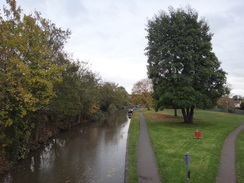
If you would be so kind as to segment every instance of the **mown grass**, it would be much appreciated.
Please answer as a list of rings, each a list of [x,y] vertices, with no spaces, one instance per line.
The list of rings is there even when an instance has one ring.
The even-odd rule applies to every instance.
[[[236,140],[236,161],[237,177],[237,183],[244,183],[244,172],[243,174],[244,168],[244,131],[241,131]]]
[[[139,116],[137,111],[136,111],[133,116],[130,123],[128,141],[128,151],[127,158],[128,165],[127,165],[129,170],[127,175],[126,182],[133,183],[138,183],[137,163],[138,142],[139,136],[140,121]]]
[[[194,124],[184,124],[181,116],[174,118],[173,115],[173,110],[164,110],[166,111],[156,113],[152,111],[145,111],[144,114],[146,118],[150,136],[155,154],[156,160],[158,164],[160,176],[164,183],[186,183],[186,168],[183,161],[183,155],[188,152],[191,154],[191,165],[190,163],[191,176],[190,183],[214,183],[218,172],[221,149],[225,139],[229,133],[240,125],[241,121],[244,122],[244,115],[215,112],[200,110],[195,110],[194,120]],[[131,124],[129,134],[129,172],[130,182],[137,182],[137,173],[135,169],[136,168],[137,154],[136,150],[137,146],[139,123],[139,116],[134,115]],[[197,129],[202,132],[203,137],[199,139],[194,138],[194,133]]]

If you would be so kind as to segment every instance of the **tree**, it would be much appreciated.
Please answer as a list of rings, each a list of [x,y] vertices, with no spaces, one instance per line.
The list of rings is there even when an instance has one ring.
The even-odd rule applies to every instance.
[[[234,95],[232,98],[235,100],[243,100],[243,97],[240,95]]]
[[[16,0],[7,0],[8,7],[3,8],[3,16],[0,15],[0,89],[0,133],[5,135],[0,136],[0,144],[5,144],[6,148],[6,151],[10,152],[10,158],[13,162],[18,158],[23,158],[28,152],[28,141],[35,122],[22,119],[28,114],[39,110],[45,108],[52,98],[56,96],[54,89],[54,85],[62,81],[62,72],[64,67],[55,63],[58,53],[62,52],[63,46],[70,33],[69,31],[63,31],[47,20],[42,18],[38,12],[28,15],[23,14],[21,9],[16,4]]]
[[[220,108],[225,109],[233,109],[235,108],[235,104],[234,99],[229,98],[229,96],[225,96],[221,97],[217,102],[217,106]]]
[[[221,63],[212,51],[212,46],[211,41],[213,34],[209,33],[209,27],[204,19],[198,20],[198,13],[188,7],[186,10],[180,9],[175,10],[170,6],[168,14],[163,11],[156,15],[150,20],[148,20],[147,28],[148,36],[147,34],[148,44],[145,50],[148,57],[148,77],[153,80],[154,92],[153,96],[156,102],[155,106],[156,110],[170,106],[181,108],[185,123],[193,123],[193,116],[195,107],[206,108],[213,107],[218,99],[225,93],[226,89],[225,85],[226,81],[226,74],[220,67]]]
[[[63,67],[52,62],[56,59],[55,54],[63,49],[63,45],[70,33],[57,28],[48,21],[42,18],[38,12],[35,12],[35,15],[22,15],[22,11],[16,4],[16,0],[10,0],[6,2],[10,5],[10,9],[5,8],[4,11],[6,17],[1,19],[1,45],[0,49],[1,53],[1,61],[0,66],[2,74],[0,84],[4,86],[2,91],[5,92],[4,97],[4,108],[0,110],[1,116],[6,116],[2,119],[5,121],[5,126],[11,125],[15,117],[22,117],[26,115],[28,111],[35,111],[41,108],[49,102],[55,95],[53,88],[55,83],[60,82],[62,79],[61,75]],[[56,40],[52,40],[54,36]],[[52,49],[56,46],[56,50]]]
[[[129,96],[125,89],[117,84],[112,82],[106,82],[102,83],[100,88],[99,89],[99,107],[102,111],[107,112],[108,112],[115,109],[123,109],[123,108],[128,106]]]
[[[19,159],[24,158],[33,147],[36,148],[40,142],[42,143],[50,137],[62,130],[66,130],[71,127],[86,120],[97,119],[102,119],[104,116],[104,111],[109,111],[109,109],[120,109],[128,105],[128,94],[123,87],[119,87],[113,83],[101,83],[101,79],[88,68],[88,63],[77,61],[64,52],[63,48],[70,34],[69,30],[64,31],[56,26],[48,20],[42,18],[39,12],[27,15],[23,13],[21,8],[17,6],[16,0],[6,0],[7,6],[3,8],[3,12],[0,16],[0,121],[0,168],[9,167],[8,164],[14,163]]]
[[[240,105],[240,109],[244,110],[244,101],[242,101]]]
[[[120,86],[116,89],[115,96],[116,94],[116,98],[115,102],[114,102],[117,109],[123,109],[127,107],[128,107],[129,103],[129,95],[124,87]]]
[[[152,81],[149,79],[143,79],[134,84],[134,85],[132,89],[132,103],[133,103],[137,105],[146,105],[148,109],[148,111],[153,104],[153,102],[154,102],[152,97],[153,89]]]

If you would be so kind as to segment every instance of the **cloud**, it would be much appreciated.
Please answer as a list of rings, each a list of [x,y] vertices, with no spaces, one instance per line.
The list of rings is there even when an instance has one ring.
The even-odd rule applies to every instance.
[[[199,13],[199,17],[204,17],[210,26],[210,32],[214,33],[213,40],[213,50],[221,62],[224,70],[228,72],[228,82],[233,86],[233,94],[244,95],[244,85],[241,83],[244,77],[243,66],[243,50],[244,38],[243,34],[244,30],[244,4],[243,0],[237,0],[233,1],[225,0],[217,0],[213,1],[207,0],[187,0],[153,0],[149,1],[145,0],[125,0],[121,1],[107,0],[41,0],[17,0],[18,4],[21,5],[25,12],[31,12],[35,9],[41,12],[44,17],[49,19],[59,27],[63,29],[70,29],[72,32],[71,38],[66,46],[67,51],[73,53],[74,57],[80,60],[85,61],[89,60],[95,72],[98,72],[104,80],[115,82],[123,86],[130,92],[134,83],[147,77],[147,69],[146,71],[147,58],[144,54],[144,50],[147,45],[147,41],[145,37],[147,33],[145,30],[148,19],[152,19],[153,15],[158,13],[160,9],[167,12],[170,5],[175,8],[182,7],[189,5]]]

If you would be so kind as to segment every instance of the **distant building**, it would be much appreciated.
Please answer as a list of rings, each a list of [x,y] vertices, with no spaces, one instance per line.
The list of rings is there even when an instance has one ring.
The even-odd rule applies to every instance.
[[[242,101],[240,100],[234,100],[235,109],[236,108],[240,108],[240,105]]]

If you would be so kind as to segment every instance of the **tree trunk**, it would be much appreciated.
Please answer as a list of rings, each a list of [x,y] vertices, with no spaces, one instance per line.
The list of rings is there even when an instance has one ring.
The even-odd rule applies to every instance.
[[[177,108],[174,108],[174,116],[178,116],[177,113]]]
[[[79,112],[78,120],[77,123],[80,123],[81,121],[81,112]]]
[[[194,108],[194,106],[191,107],[189,108],[190,107],[186,108],[182,108],[182,114],[184,118],[184,123],[189,123],[187,124],[193,123]]]

